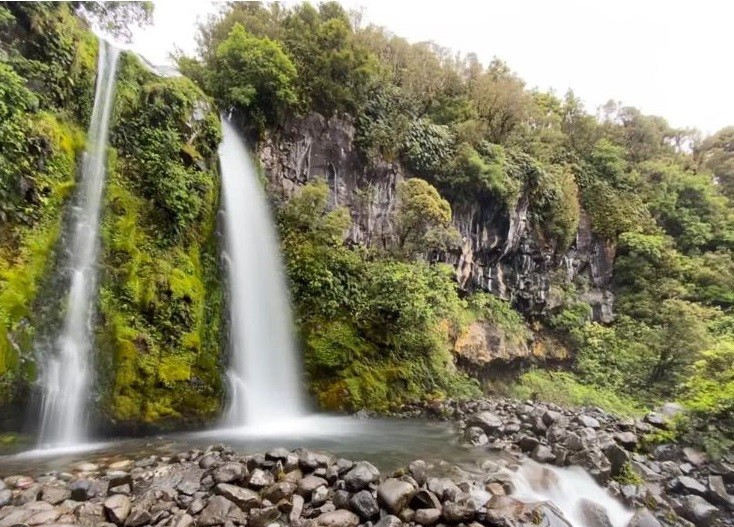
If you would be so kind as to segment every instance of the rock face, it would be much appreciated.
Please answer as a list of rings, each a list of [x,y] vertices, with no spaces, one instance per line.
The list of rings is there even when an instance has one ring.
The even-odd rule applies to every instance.
[[[501,202],[452,203],[454,222],[463,239],[461,250],[441,257],[455,267],[457,281],[465,289],[483,289],[512,300],[524,312],[539,312],[556,306],[559,300],[552,290],[552,277],[558,275],[579,285],[581,300],[591,304],[596,320],[611,321],[613,298],[610,288],[615,248],[591,233],[590,220],[582,215],[575,242],[569,250],[560,254],[539,236],[529,220],[529,189],[525,188],[513,209],[507,210]],[[336,117],[327,119],[315,112],[305,117],[291,120],[279,132],[269,135],[258,146],[258,155],[269,181],[271,195],[289,197],[300,186],[317,178],[326,179],[331,190],[331,205],[349,207],[353,222],[349,237],[352,242],[380,246],[388,243],[393,235],[391,220],[396,198],[395,187],[398,181],[410,176],[399,164],[373,159],[367,167],[354,144],[355,128],[349,121]]]

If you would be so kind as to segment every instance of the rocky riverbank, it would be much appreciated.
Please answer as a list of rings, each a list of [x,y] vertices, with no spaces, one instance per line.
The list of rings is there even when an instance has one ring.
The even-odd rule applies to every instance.
[[[430,411],[455,420],[463,441],[488,453],[485,460],[470,468],[417,460],[394,472],[382,473],[368,461],[352,461],[316,451],[276,449],[246,456],[222,445],[175,454],[77,464],[66,471],[51,472],[35,478],[17,474],[0,481],[0,527],[50,525],[186,527],[190,526],[307,527],[453,527],[527,527],[538,525],[549,527],[671,527],[675,526],[732,527],[734,464],[730,458],[712,462],[698,451],[671,444],[642,449],[644,435],[667,426],[663,414],[650,414],[641,419],[620,419],[595,409],[570,410],[544,404],[497,399],[433,406]],[[598,488],[591,477],[559,467],[580,465],[613,496],[630,508],[624,512],[599,489],[600,499],[582,497],[583,486]],[[569,478],[577,478],[575,487],[567,485]]]
[[[470,402],[449,402],[406,409],[405,415],[456,420],[465,443],[503,452],[520,452],[538,462],[556,466],[581,466],[616,497],[631,507],[648,508],[663,525],[685,525],[689,521],[697,526],[734,525],[734,452],[714,461],[693,447],[674,443],[654,443],[648,440],[653,435],[660,436],[669,429],[669,421],[681,409],[673,405],[666,405],[658,412],[652,412],[640,418],[620,418],[596,408],[582,409],[567,409],[550,404],[497,398]]]

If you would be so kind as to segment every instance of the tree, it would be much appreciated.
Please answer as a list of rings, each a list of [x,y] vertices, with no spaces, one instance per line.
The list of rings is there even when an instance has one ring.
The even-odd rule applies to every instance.
[[[698,162],[699,167],[712,173],[716,183],[720,188],[722,193],[727,196],[730,200],[734,200],[734,126],[730,126],[718,131],[716,134],[705,139],[695,152]]]
[[[394,221],[397,238],[397,248],[400,254],[407,258],[411,258],[432,251],[444,250],[456,244],[459,238],[458,232],[451,224],[451,209],[449,203],[443,199],[435,188],[423,179],[412,178],[397,183],[397,195],[398,201],[394,215]]]
[[[83,17],[102,30],[110,33],[126,42],[131,42],[133,34],[132,30],[133,26],[140,27],[151,24],[154,5],[153,1],[106,1],[80,2],[71,2],[73,8]]]
[[[257,38],[248,33],[241,24],[237,23],[230,32],[227,38],[218,46],[210,82],[212,92],[224,108],[235,108],[243,112],[247,119],[260,126],[276,122],[286,108],[296,102],[296,95],[291,87],[297,75],[295,67],[278,43],[266,38]]]

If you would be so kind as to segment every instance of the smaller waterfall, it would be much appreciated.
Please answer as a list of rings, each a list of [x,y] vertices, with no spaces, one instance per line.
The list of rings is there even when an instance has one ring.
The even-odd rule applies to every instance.
[[[276,234],[267,202],[245,144],[232,124],[222,118],[223,139],[219,149],[224,201],[225,259],[229,284],[229,328],[230,366],[227,374],[229,399],[224,418],[224,425],[235,427],[250,425],[260,426],[298,416],[303,413],[300,385],[300,368],[293,336],[292,320],[287,289]]]
[[[92,322],[96,292],[96,267],[100,213],[106,170],[106,156],[109,122],[113,100],[117,62],[119,50],[100,39],[94,105],[89,128],[86,148],[83,159],[81,181],[77,189],[76,203],[72,211],[70,241],[65,267],[62,271],[67,277],[70,284],[62,328],[54,344],[54,349],[43,352],[40,378],[43,394],[40,443],[45,446],[71,445],[84,441],[86,433],[86,406],[88,401],[90,360],[93,338]]]

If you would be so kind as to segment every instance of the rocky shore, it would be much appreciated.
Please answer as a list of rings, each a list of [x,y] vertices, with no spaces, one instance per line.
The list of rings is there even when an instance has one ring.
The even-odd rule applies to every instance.
[[[642,419],[619,419],[594,409],[575,411],[542,404],[499,399],[445,404],[437,411],[456,420],[463,441],[495,455],[471,470],[417,460],[394,473],[382,473],[368,461],[352,461],[317,452],[277,448],[264,453],[243,455],[221,444],[168,456],[153,456],[94,464],[82,463],[65,472],[53,472],[34,478],[19,474],[0,480],[0,527],[49,525],[186,527],[190,526],[307,527],[441,527],[445,526],[566,527],[572,525],[567,510],[549,501],[517,498],[519,472],[530,467],[530,485],[541,490],[559,486],[560,471],[553,467],[581,466],[612,495],[630,508],[623,519],[595,501],[579,499],[576,513],[585,527],[732,526],[734,467],[731,458],[712,462],[698,451],[673,445],[658,445],[645,454],[639,447],[645,434],[667,426],[664,414],[650,414]]]

